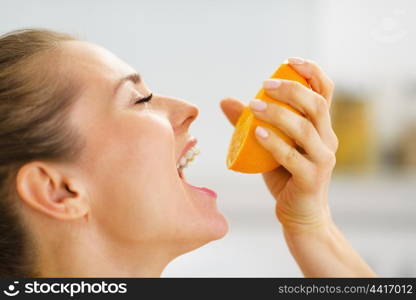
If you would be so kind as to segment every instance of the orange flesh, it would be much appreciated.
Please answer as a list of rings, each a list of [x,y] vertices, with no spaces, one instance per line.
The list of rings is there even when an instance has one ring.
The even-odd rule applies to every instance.
[[[270,171],[278,167],[279,163],[275,160],[271,153],[264,148],[256,139],[254,130],[258,125],[269,129],[291,146],[294,146],[294,142],[280,130],[266,122],[256,118],[249,107],[245,107],[236,124],[227,155],[227,168],[242,173],[261,173]],[[282,64],[272,75],[270,78],[276,78],[297,81],[310,89],[308,82],[302,77],[288,64]],[[268,102],[280,105],[300,115],[300,113],[290,106],[282,102],[273,99],[267,96],[262,87],[258,92],[255,98]]]

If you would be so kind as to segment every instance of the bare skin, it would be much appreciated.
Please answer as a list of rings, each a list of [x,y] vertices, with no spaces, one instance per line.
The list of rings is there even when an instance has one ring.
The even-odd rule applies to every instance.
[[[83,84],[83,92],[70,111],[69,122],[87,142],[78,161],[70,162],[32,161],[21,168],[16,179],[16,188],[21,200],[22,214],[35,244],[38,273],[42,276],[53,277],[69,276],[78,277],[158,277],[169,262],[179,256],[224,236],[228,229],[228,223],[217,207],[215,198],[197,191],[185,184],[179,176],[176,165],[184,148],[192,137],[188,129],[200,112],[196,106],[181,99],[161,95],[147,86],[142,76],[141,81],[125,80],[119,85],[121,79],[137,72],[133,68],[104,48],[88,42],[72,41],[63,43],[60,63]],[[151,102],[136,102],[152,93]]]
[[[83,92],[72,108],[68,121],[88,143],[76,162],[31,161],[20,168],[16,180],[16,189],[20,200],[21,212],[36,250],[36,270],[41,277],[159,277],[169,262],[181,255],[223,237],[228,231],[227,221],[217,208],[215,197],[199,192],[185,184],[178,174],[176,165],[190,139],[189,128],[200,112],[196,106],[183,100],[158,94],[147,86],[143,80],[124,80],[120,86],[120,80],[137,72],[133,68],[102,47],[88,42],[72,41],[63,43],[61,64],[83,84]],[[259,142],[284,166],[263,175],[266,185],[276,201],[276,214],[283,227],[288,247],[306,276],[374,276],[372,272],[351,247],[332,222],[327,204],[327,192],[333,167],[337,141],[329,120],[329,108],[332,97],[333,84],[314,63],[308,61],[292,66],[312,84],[313,92],[284,80],[278,88],[267,90],[270,96],[286,101],[309,117],[303,118],[270,104],[264,112],[256,112],[257,116],[281,128],[306,151],[293,150],[271,133],[267,139],[259,138]],[[223,99],[220,106],[233,125],[242,111],[243,104],[235,99]],[[152,102],[138,103],[136,99],[142,99],[153,92]]]
[[[276,201],[276,215],[282,226],[289,249],[303,273],[307,277],[371,277],[376,275],[351,246],[333,222],[328,205],[328,189],[335,164],[335,154],[338,147],[338,140],[332,128],[329,110],[332,100],[334,85],[321,68],[311,61],[298,58],[291,58],[288,63],[311,84],[312,90],[292,81],[270,79],[264,82],[264,88],[270,97],[281,100],[303,113],[303,117],[275,104],[267,103],[267,107],[261,111],[255,110],[255,104],[250,103],[253,113],[259,118],[279,128],[296,142],[296,147],[291,147],[272,132],[268,132],[268,138],[257,136],[258,140],[275,158],[282,166],[272,171],[262,174],[265,184]],[[244,105],[236,99],[229,98],[221,100],[221,107],[231,124],[235,125]]]

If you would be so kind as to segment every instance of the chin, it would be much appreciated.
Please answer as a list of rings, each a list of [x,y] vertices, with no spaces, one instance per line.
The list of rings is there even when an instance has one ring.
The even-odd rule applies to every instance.
[[[213,239],[211,240],[216,240],[220,239],[225,236],[228,232],[229,226],[228,227],[228,222],[222,214],[220,214],[220,218],[218,218],[212,226],[213,232]]]
[[[203,236],[205,236],[205,242],[204,244],[220,239],[225,236],[228,232],[229,227],[227,221],[224,216],[220,213],[218,213],[215,217],[210,219],[207,224],[207,227],[205,228]]]
[[[183,254],[197,249],[213,241],[218,240],[225,236],[228,232],[228,222],[222,214],[219,214],[215,219],[211,219],[206,223],[204,227],[199,229],[198,232],[194,232],[191,239],[187,240],[189,241],[186,245],[182,243],[180,251],[182,255]]]

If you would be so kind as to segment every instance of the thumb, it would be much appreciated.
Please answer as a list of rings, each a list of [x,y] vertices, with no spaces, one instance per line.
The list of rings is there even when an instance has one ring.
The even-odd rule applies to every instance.
[[[291,175],[283,166],[279,166],[279,167],[275,169],[265,173],[262,173],[262,176],[269,190],[275,198],[277,201],[277,197],[281,192],[286,185],[287,181],[290,179]]]
[[[220,101],[220,107],[230,123],[234,126],[235,126],[244,108],[244,104],[240,101],[234,98],[226,98]]]

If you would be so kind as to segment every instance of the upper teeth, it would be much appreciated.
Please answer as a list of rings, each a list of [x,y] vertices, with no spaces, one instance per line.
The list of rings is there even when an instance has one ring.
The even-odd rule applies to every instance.
[[[197,148],[193,147],[190,149],[182,156],[177,164],[177,168],[186,168],[189,162],[194,160],[195,156],[199,154],[200,152]]]

